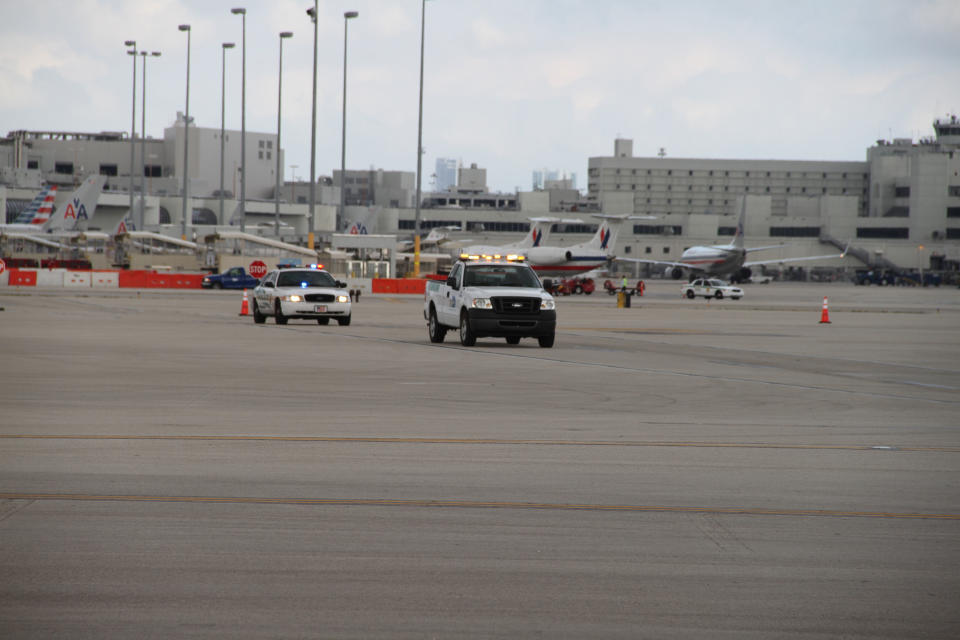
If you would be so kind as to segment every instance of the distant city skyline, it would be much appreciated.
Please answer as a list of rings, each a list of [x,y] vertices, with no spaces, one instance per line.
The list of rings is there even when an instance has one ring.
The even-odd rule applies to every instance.
[[[810,2],[735,0],[720,4],[699,0],[662,3],[621,0],[435,0],[426,4],[422,188],[429,189],[438,157],[486,168],[490,189],[506,192],[527,188],[537,167],[559,167],[585,177],[589,156],[611,156],[615,137],[633,138],[635,155],[654,157],[662,146],[669,157],[811,160],[861,160],[876,139],[929,136],[933,118],[960,112],[960,4],[954,0]],[[312,26],[305,12],[310,0],[271,1],[99,0],[71,3],[41,0],[0,6],[0,136],[14,129],[93,132],[130,130],[132,65],[122,41],[136,39],[139,49],[163,53],[147,64],[147,134],[157,138],[185,107],[186,39],[177,24],[192,24],[190,113],[201,128],[219,126],[222,41],[238,45],[227,52],[227,128],[240,129],[241,26],[231,7],[247,7],[247,130],[268,133],[276,131],[278,33],[290,29],[295,36],[284,44],[283,142],[287,179],[294,164],[301,179],[309,177]],[[419,0],[320,2],[318,74],[317,175],[330,175],[339,165],[343,72],[343,11],[360,11],[350,25],[347,110],[347,168],[415,171],[419,72],[420,4]],[[141,71],[137,69],[137,130]]]

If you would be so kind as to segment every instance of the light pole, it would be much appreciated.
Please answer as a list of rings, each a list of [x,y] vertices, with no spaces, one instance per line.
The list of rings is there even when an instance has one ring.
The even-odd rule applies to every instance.
[[[224,214],[224,166],[225,144],[225,68],[226,54],[227,50],[234,47],[234,43],[222,43],[222,89],[221,106],[220,165],[219,210],[218,224],[225,225]]]
[[[316,147],[316,113],[317,91],[317,57],[318,35],[318,0],[314,0],[314,6],[306,10],[313,23],[313,43],[314,47],[313,58],[312,103],[311,146],[309,201],[308,239],[308,248],[314,250],[315,184],[316,180],[315,171]]]
[[[414,253],[414,276],[419,278],[421,214],[420,210],[421,192],[422,148],[423,81],[424,73],[425,14],[425,4],[426,0],[422,0],[421,25],[421,44],[418,125],[417,162],[415,216]]]
[[[183,24],[178,27],[180,31],[186,31],[188,40],[187,56],[186,87],[186,110],[184,122],[184,151],[182,213],[182,240],[186,240],[186,228],[188,212],[188,187],[189,183],[188,174],[188,157],[189,127],[190,119],[189,114],[190,60],[191,28],[189,24]]]
[[[282,186],[281,155],[281,117],[282,95],[282,63],[283,41],[293,36],[293,32],[285,31],[279,33],[279,55],[278,78],[278,103],[277,126],[277,143],[274,151],[276,158],[276,177],[275,200],[275,235],[279,238],[279,210],[280,194]]]
[[[345,155],[346,115],[347,75],[347,27],[350,19],[358,17],[359,13],[356,11],[348,11],[344,13],[344,57],[343,90],[342,127],[341,162],[340,213],[337,222],[337,229],[339,229],[345,217],[346,190]]]
[[[133,62],[132,103],[131,131],[130,138],[130,164],[129,187],[129,215],[133,217],[133,181],[135,157],[135,115],[136,93],[136,59],[137,54],[136,41],[132,40],[128,40],[123,43],[128,47],[134,47],[126,52],[132,56]]]
[[[232,8],[231,13],[235,15],[241,15],[242,19],[242,85],[241,108],[241,173],[240,196],[240,226],[241,232],[245,232],[245,212],[246,175],[245,130],[245,24],[246,8]]]
[[[295,191],[296,185],[296,169],[300,166],[295,164],[290,166],[292,174],[292,178],[291,199],[292,203],[296,204],[296,195]]]
[[[142,64],[142,94],[141,105],[142,109],[141,132],[141,157],[142,169],[141,174],[139,218],[136,223],[138,225],[137,229],[143,230],[145,223],[145,180],[146,166],[145,143],[145,115],[146,93],[146,64],[148,53],[147,51],[139,51],[140,55],[143,57]],[[148,54],[153,57],[159,57],[162,53],[155,51]]]

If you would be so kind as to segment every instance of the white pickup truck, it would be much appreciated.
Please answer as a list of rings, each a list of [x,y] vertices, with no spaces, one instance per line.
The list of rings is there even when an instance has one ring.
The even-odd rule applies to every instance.
[[[424,317],[427,321],[430,342],[442,343],[448,330],[458,329],[462,346],[473,346],[479,337],[504,337],[508,344],[515,345],[524,337],[535,337],[541,347],[548,348],[554,346],[556,323],[555,300],[544,289],[534,270],[525,262],[490,256],[465,256],[454,265],[446,281],[428,281],[425,293]]]

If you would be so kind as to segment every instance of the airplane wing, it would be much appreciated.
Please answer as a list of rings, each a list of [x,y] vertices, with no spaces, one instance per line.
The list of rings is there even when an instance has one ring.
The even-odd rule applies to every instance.
[[[617,257],[612,260],[617,261],[636,263],[676,267],[684,268],[691,271],[697,271],[701,270],[699,267],[680,262],[657,260],[634,258]]]
[[[781,248],[787,245],[781,242],[781,244],[771,245],[759,247],[746,248],[743,250],[747,253],[764,250],[776,248]]]
[[[839,253],[830,255],[810,256],[774,259],[769,260],[744,262],[743,266],[747,267],[763,265],[779,264],[789,262],[820,260],[832,259],[845,257],[846,253]]]

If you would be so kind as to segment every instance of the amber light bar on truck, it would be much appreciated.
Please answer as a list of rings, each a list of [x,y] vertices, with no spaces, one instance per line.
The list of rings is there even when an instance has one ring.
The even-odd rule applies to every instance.
[[[526,259],[524,255],[511,254],[507,255],[493,254],[495,255],[477,254],[478,255],[470,254],[460,254],[460,259],[463,260],[477,261],[482,260],[490,261],[495,260],[501,260],[522,262]]]

